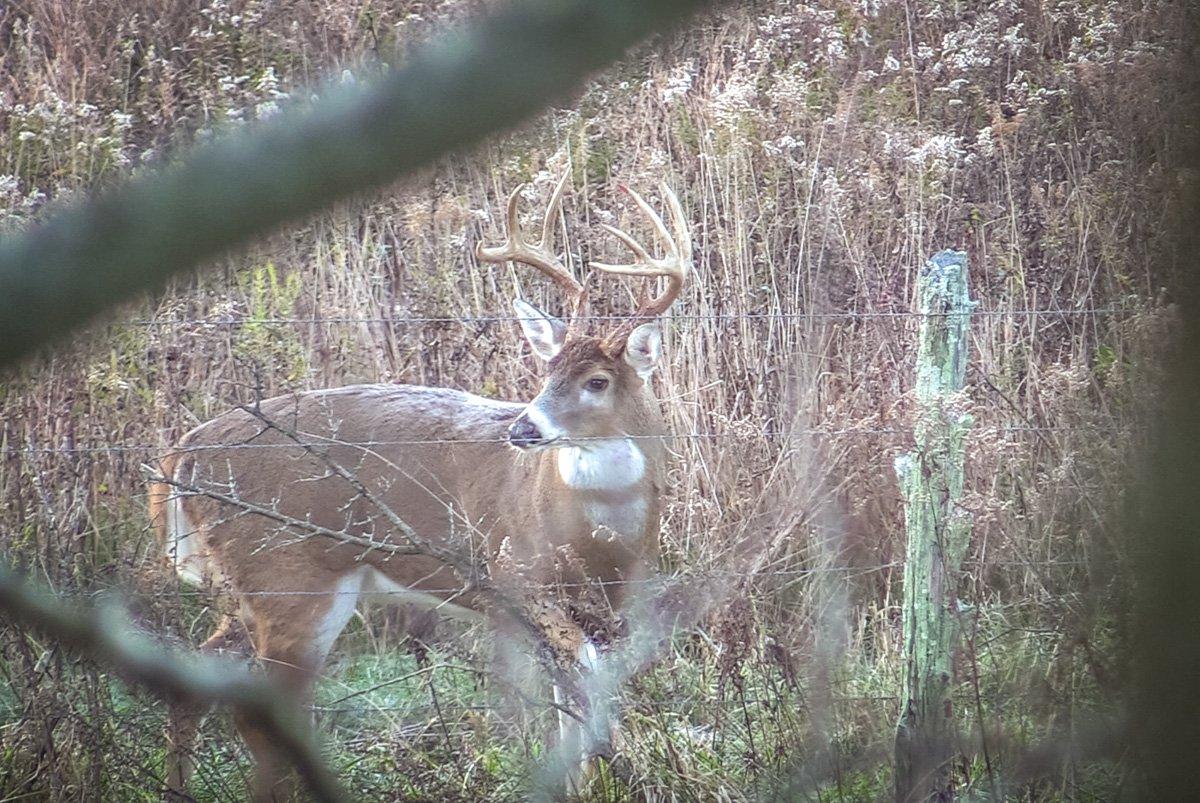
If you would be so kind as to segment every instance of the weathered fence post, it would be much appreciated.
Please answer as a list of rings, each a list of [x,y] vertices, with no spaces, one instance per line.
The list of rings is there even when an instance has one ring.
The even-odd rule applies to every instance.
[[[975,303],[968,299],[966,254],[944,250],[927,261],[919,276],[919,343],[916,375],[917,409],[914,452],[897,458],[895,464],[905,505],[907,541],[903,594],[904,688],[895,744],[895,793],[897,802],[951,798],[948,778],[954,727],[952,708],[947,695],[950,685],[952,655],[957,635],[956,591],[960,569],[970,538],[970,519],[956,506],[963,487],[964,438],[972,417],[955,409],[954,396],[963,388],[968,354],[968,324]]]

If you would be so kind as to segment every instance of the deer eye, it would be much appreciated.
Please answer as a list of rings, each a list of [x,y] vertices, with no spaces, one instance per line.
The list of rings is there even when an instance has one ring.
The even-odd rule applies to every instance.
[[[609,379],[602,377],[594,377],[586,381],[586,388],[591,391],[598,392],[602,391],[609,385]]]

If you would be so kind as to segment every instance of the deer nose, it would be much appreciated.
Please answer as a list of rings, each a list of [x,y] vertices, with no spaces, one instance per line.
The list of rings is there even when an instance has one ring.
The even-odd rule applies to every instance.
[[[525,415],[521,415],[511,424],[508,430],[508,439],[511,444],[519,448],[526,448],[541,443],[544,439],[538,427]]]

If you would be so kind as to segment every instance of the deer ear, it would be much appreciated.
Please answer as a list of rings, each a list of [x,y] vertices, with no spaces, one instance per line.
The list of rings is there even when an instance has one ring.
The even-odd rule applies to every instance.
[[[644,379],[648,379],[661,361],[662,349],[662,338],[658,325],[654,323],[647,323],[639,326],[632,331],[627,340],[624,355],[625,361]]]
[[[546,362],[554,358],[561,350],[567,334],[567,326],[560,320],[519,299],[514,299],[513,305],[519,317],[519,322],[526,338],[535,353]]]

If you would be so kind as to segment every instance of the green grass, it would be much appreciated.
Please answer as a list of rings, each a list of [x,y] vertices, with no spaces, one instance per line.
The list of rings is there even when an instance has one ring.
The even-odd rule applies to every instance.
[[[586,794],[588,800],[631,800],[671,793],[679,799],[786,799],[869,801],[886,795],[891,786],[887,741],[897,706],[884,670],[860,660],[847,660],[830,668],[827,694],[809,675],[793,686],[758,643],[734,666],[681,637],[657,665],[625,685],[622,724],[624,758],[615,770],[596,773]],[[349,633],[316,686],[315,706],[328,760],[355,800],[511,800],[526,796],[551,743],[556,720],[548,708],[517,704],[465,651],[463,635],[429,651],[423,664],[403,649],[370,650],[366,627]],[[1057,721],[1053,700],[1039,699],[1038,691],[1054,690],[1058,678],[1071,675],[1076,715],[1103,702],[1099,689],[1078,677],[1080,661],[1049,652],[1047,636],[1023,637],[1005,621],[983,619],[979,636],[980,698],[985,721],[1026,745],[1047,737],[1047,723]],[[157,800],[157,777],[163,765],[163,705],[109,676],[99,676],[104,727],[104,793],[125,800]],[[204,803],[241,799],[252,766],[226,715],[216,714],[205,723],[191,794]],[[1067,788],[1057,785],[1007,790],[1006,799],[1106,799],[1122,780],[1110,765],[1077,766]],[[975,756],[960,776],[963,791],[986,796],[991,785],[976,744],[968,737],[963,746]],[[965,676],[953,695],[964,733],[972,733],[977,721],[974,691]],[[23,706],[11,686],[0,687],[0,731],[19,726]],[[992,744],[991,760],[1000,778],[1013,752]],[[75,767],[86,777],[90,755],[80,745]],[[89,715],[83,696],[67,701],[78,717]],[[86,665],[67,665],[83,682]],[[10,752],[10,766],[19,766],[19,756]]]
[[[601,221],[648,234],[616,187],[650,191],[664,177],[682,197],[694,226],[698,270],[665,330],[670,366],[656,382],[672,431],[721,434],[676,444],[664,497],[663,549],[673,570],[741,569],[740,554],[761,554],[778,570],[884,564],[903,553],[892,462],[910,427],[913,322],[885,316],[907,311],[923,256],[950,245],[971,251],[972,289],[986,311],[974,329],[969,406],[978,423],[968,462],[975,544],[961,596],[982,611],[972,653],[964,650],[952,696],[965,738],[964,794],[988,794],[978,732],[998,732],[991,763],[1002,774],[1026,748],[1122,703],[1122,638],[1124,550],[1103,523],[1121,504],[1139,417],[1157,410],[1158,360],[1176,319],[1157,299],[1172,277],[1155,266],[1178,187],[1177,133],[1163,116],[1174,67],[1141,44],[1170,42],[1184,28],[1169,4],[1062,2],[1022,21],[1012,38],[993,35],[984,23],[1002,11],[944,4],[937,16],[894,3],[866,15],[750,3],[610,70],[570,106],[378,198],[360,199],[225,260],[225,270],[183,281],[126,313],[157,324],[111,323],[0,385],[0,446],[22,452],[0,460],[0,544],[10,558],[65,592],[126,590],[145,629],[198,644],[212,628],[213,607],[155,575],[158,558],[145,527],[142,452],[41,454],[48,447],[173,443],[184,431],[256,395],[366,381],[407,381],[528,399],[536,381],[514,325],[265,324],[271,319],[505,315],[513,294],[558,303],[525,271],[475,270],[472,246],[497,236],[503,196],[518,183],[574,171],[557,241],[584,261],[615,256]],[[758,574],[737,589],[751,604],[735,615],[717,606],[624,690],[628,771],[599,777],[590,798],[872,800],[890,795],[890,746],[900,685],[899,572],[884,568],[828,582],[802,573],[786,583]],[[193,133],[269,99],[267,65],[299,103],[321,72],[372,60],[375,37],[407,47],[464,4],[381,4],[351,0],[272,11],[272,4],[215,4],[202,25],[186,3],[96,4],[34,0],[14,6],[9,114],[0,146],[0,218],[16,223],[98,181],[187,142]],[[521,799],[546,752],[555,717],[508,701],[492,679],[446,666],[423,673],[372,615],[346,635],[318,690],[319,720],[332,764],[357,799]],[[163,706],[34,635],[3,624],[0,648],[0,798],[153,800],[162,766]],[[203,801],[243,800],[249,760],[225,715],[208,722],[194,792]],[[1006,790],[1019,800],[1109,800],[1121,796],[1122,762],[1064,764],[1037,785]],[[912,157],[933,135],[959,135],[965,155],[939,166],[940,181]],[[1140,307],[1133,315],[1042,320],[1003,310],[1108,308]],[[629,309],[625,287],[595,282],[594,313]],[[431,666],[476,664],[461,637],[432,651]],[[748,91],[739,117],[718,115],[713,101],[739,82]],[[853,320],[742,318],[768,312],[885,314]],[[794,424],[828,433],[792,447],[768,436]],[[791,651],[793,679],[770,654],[768,636]],[[997,102],[1008,98],[1025,116],[1006,122]],[[833,39],[846,43],[844,60],[829,55]],[[663,100],[683,76],[692,89]],[[1059,567],[1084,557],[1106,566]]]

